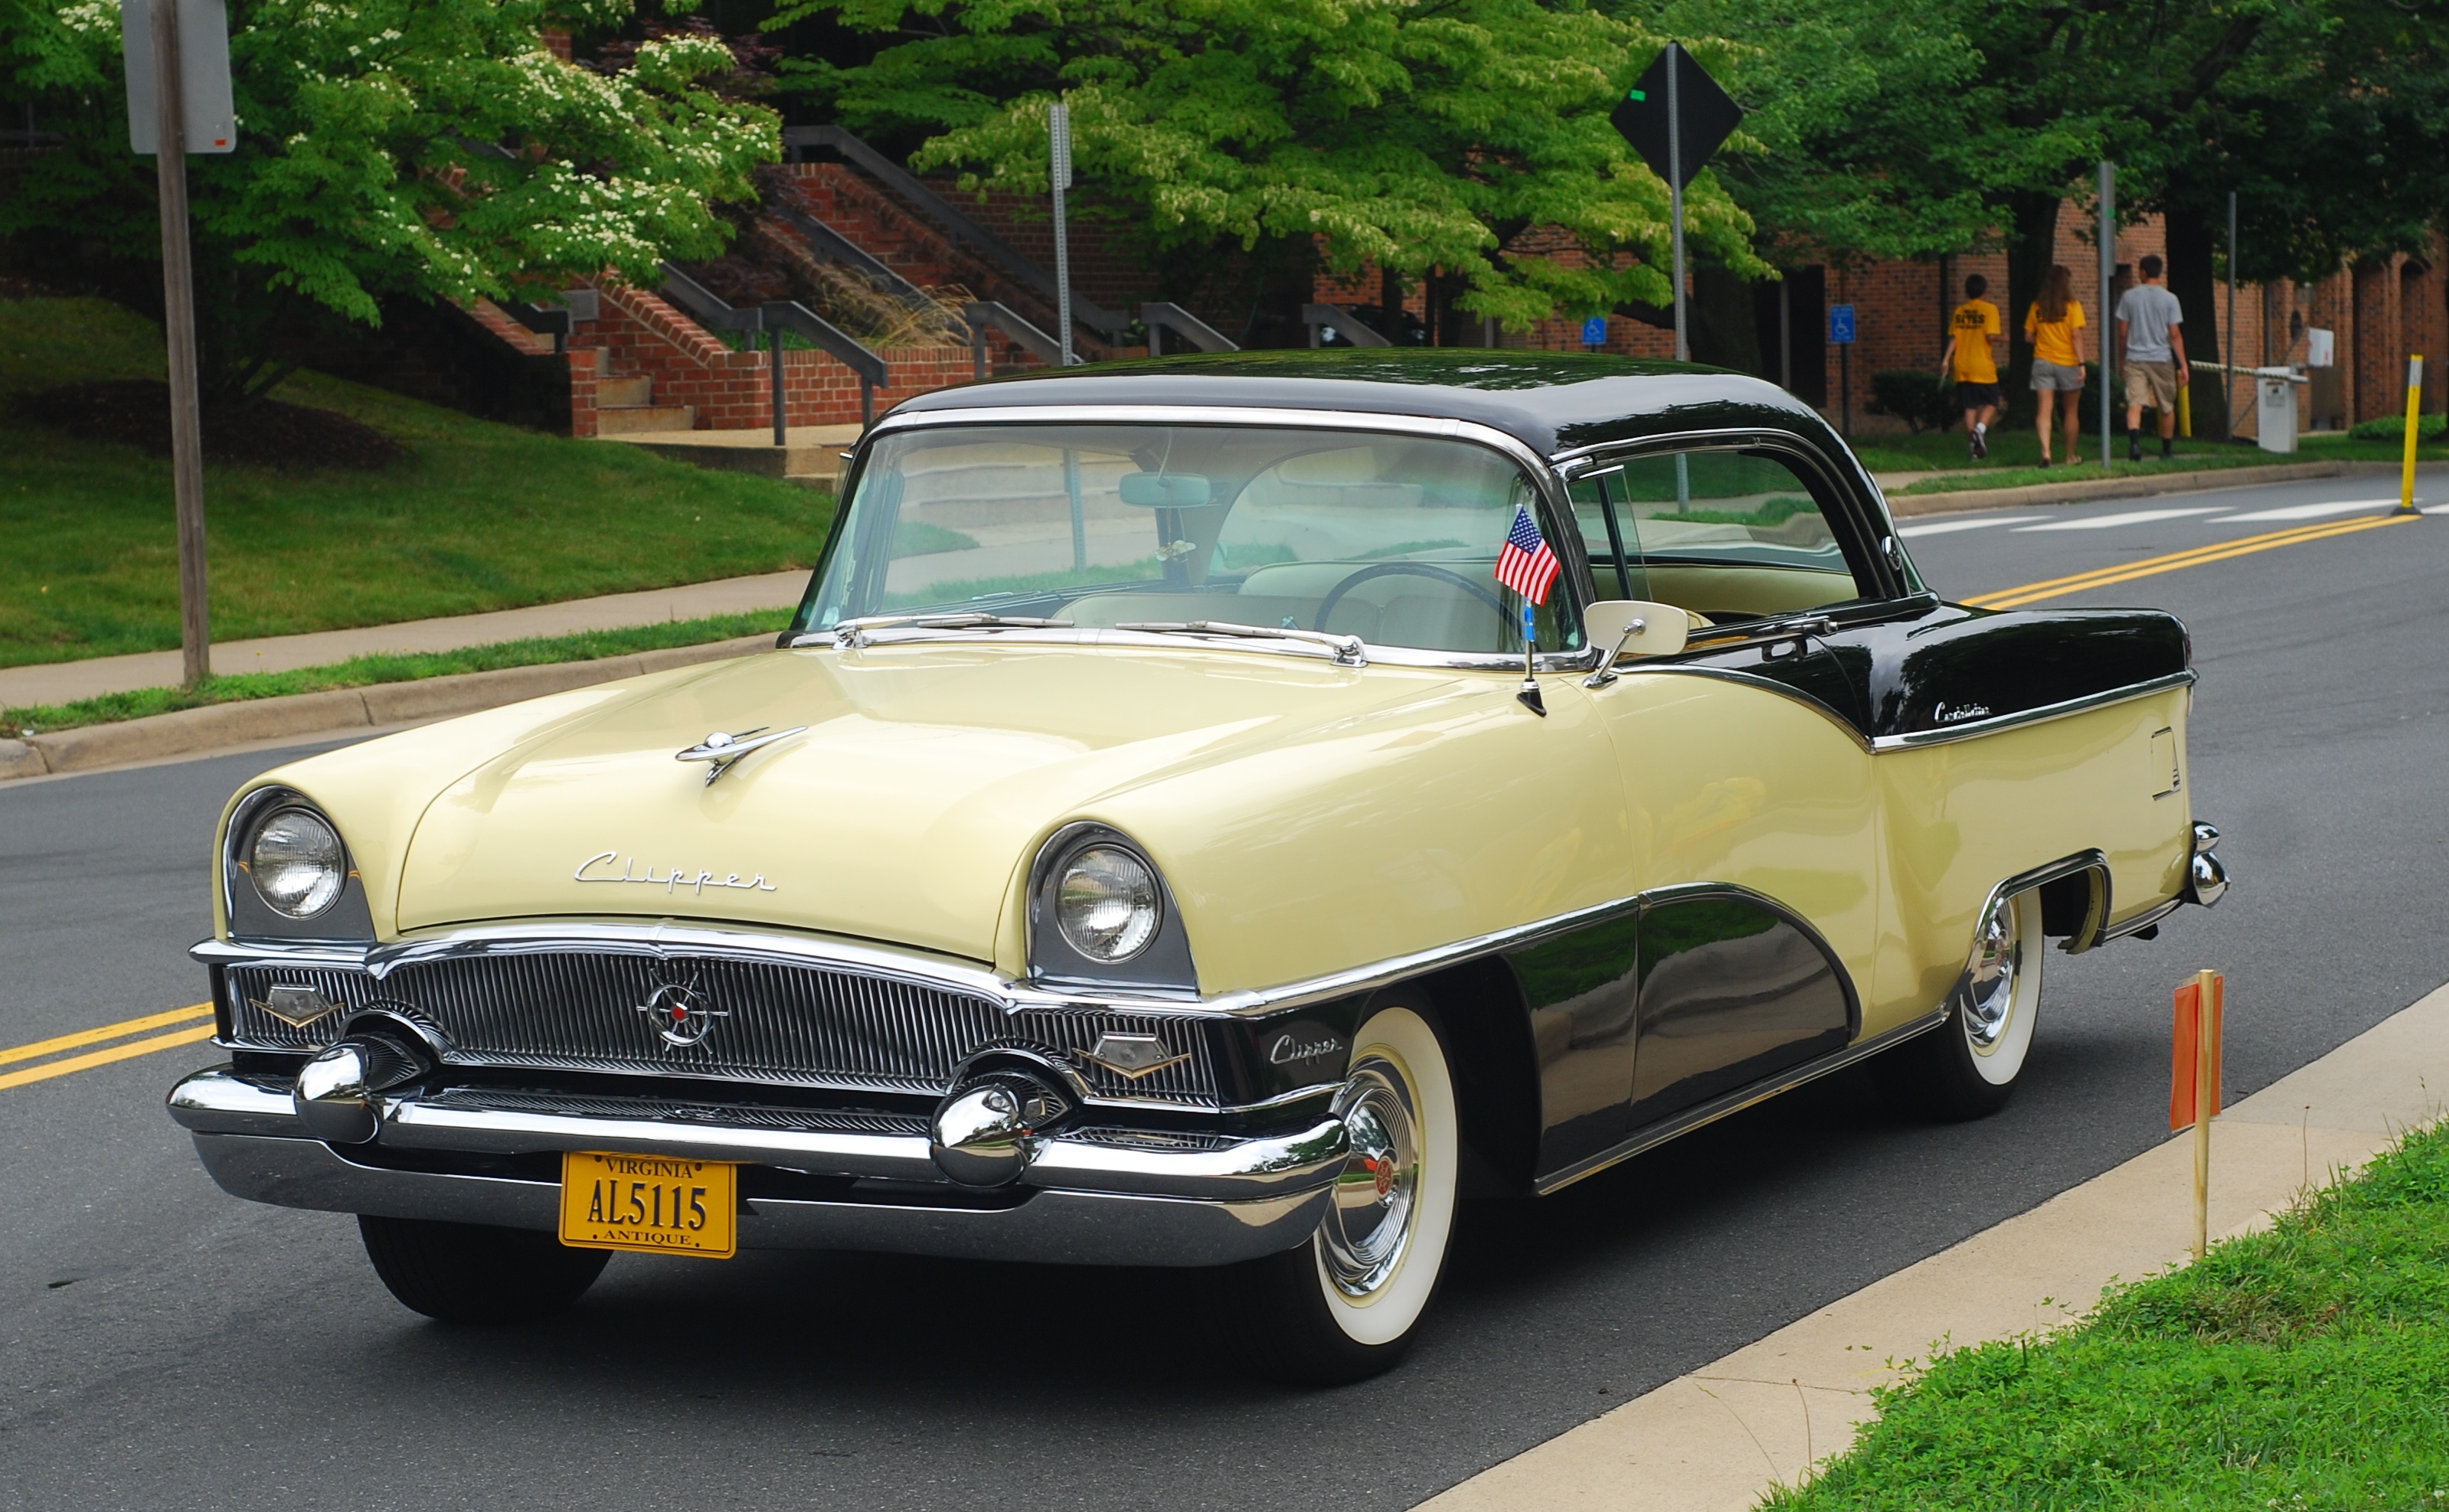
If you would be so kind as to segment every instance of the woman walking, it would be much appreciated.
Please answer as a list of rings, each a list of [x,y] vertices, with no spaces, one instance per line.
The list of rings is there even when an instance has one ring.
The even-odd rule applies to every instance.
[[[2037,424],[2041,467],[2052,466],[2053,411],[2063,395],[2065,447],[2071,466],[2077,458],[2080,397],[2086,382],[2082,331],[2086,323],[2082,306],[2071,297],[2072,275],[2064,265],[2054,265],[2048,270],[2039,296],[2028,314],[2023,329],[2034,354],[2030,383],[2037,397]]]

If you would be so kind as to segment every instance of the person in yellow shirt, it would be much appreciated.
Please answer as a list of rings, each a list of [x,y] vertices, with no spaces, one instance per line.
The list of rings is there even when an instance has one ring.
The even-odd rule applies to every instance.
[[[1998,339],[2002,329],[1998,308],[1982,297],[1987,288],[1987,278],[1976,273],[1965,279],[1966,300],[1951,316],[1949,338],[1940,357],[1942,368],[1954,381],[1957,405],[1963,411],[1971,456],[1977,460],[1987,457],[1987,426],[1996,418],[2002,401],[1993,343]]]
[[[2071,297],[2072,275],[2064,265],[2054,265],[2048,270],[2040,293],[2023,323],[2027,340],[2034,348],[2030,388],[2037,394],[2037,422],[2041,467],[2052,467],[2053,411],[2063,396],[2065,447],[2071,466],[2078,459],[2079,399],[2086,383],[2083,330],[2086,323],[2083,306]]]

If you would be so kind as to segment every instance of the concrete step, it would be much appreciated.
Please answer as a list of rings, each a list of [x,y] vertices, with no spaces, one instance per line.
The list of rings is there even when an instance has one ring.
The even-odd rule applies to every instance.
[[[653,405],[653,377],[649,374],[617,377],[599,377],[596,392],[597,408],[601,409],[647,407]]]
[[[854,446],[863,428],[854,425],[791,427],[786,432],[786,445],[775,447],[770,430],[696,431],[605,431],[605,438],[641,447],[699,467],[755,473],[835,491],[843,464],[840,453]]]
[[[598,434],[606,435],[646,431],[657,432],[692,431],[696,412],[692,406],[646,406],[600,407],[597,411]]]

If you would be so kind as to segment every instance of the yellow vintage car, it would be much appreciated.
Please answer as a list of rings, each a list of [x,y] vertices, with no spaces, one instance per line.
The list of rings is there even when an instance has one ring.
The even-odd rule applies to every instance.
[[[1082,1264],[1222,1267],[1237,1337],[1259,1368],[1302,1381],[1355,1380],[1399,1358],[1437,1288],[1458,1197],[1549,1193],[1773,1094],[1874,1055],[1885,1088],[1936,1117],[1980,1117],[2011,1095],[2036,1030],[2046,940],[2082,952],[2217,898],[2227,884],[2185,784],[2190,645],[2173,618],[2145,611],[1981,612],[1925,589],[1872,482],[1821,417],[1769,384],[1701,368],[1578,355],[1398,350],[1168,359],[984,384],[910,401],[870,429],[805,599],[772,652],[561,694],[298,760],[245,784],[222,816],[208,966],[225,1062],[179,1082],[168,1106],[222,1188],[258,1200],[357,1215],[372,1263],[406,1306],[448,1320],[516,1319],[570,1303],[619,1249],[722,1258],[742,1248],[840,1248]]]

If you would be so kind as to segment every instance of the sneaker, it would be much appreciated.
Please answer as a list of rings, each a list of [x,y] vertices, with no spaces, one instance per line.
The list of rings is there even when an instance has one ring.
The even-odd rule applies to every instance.
[[[2130,440],[2128,454],[2129,460],[2139,462],[2142,456],[2139,440]]]
[[[1986,443],[1986,427],[1977,426],[1971,434],[1970,443],[1971,455],[1975,460],[1986,459],[1988,454]]]
[[[2163,460],[2171,460],[2173,456],[2173,448],[2171,442],[2164,440],[2161,445],[2159,456]]]

